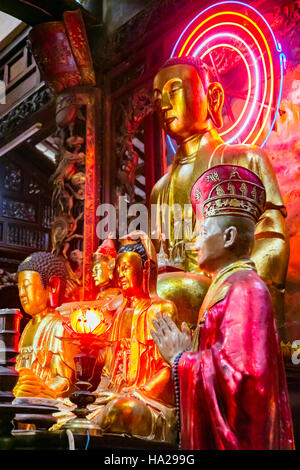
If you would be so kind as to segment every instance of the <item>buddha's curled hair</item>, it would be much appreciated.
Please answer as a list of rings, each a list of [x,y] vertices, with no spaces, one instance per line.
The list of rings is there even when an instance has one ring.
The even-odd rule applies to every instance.
[[[138,243],[132,243],[124,245],[121,246],[118,251],[118,254],[128,252],[134,252],[140,255],[140,258],[141,256],[143,267],[148,258],[147,253],[144,246],[141,242],[141,241],[136,242]]]
[[[60,296],[61,300],[63,298],[66,285],[67,273],[65,262],[63,258],[49,252],[35,252],[24,260],[25,261],[21,262],[18,268],[18,273],[24,271],[34,271],[39,273],[44,290],[48,286],[50,278],[54,276],[59,278],[61,283]]]

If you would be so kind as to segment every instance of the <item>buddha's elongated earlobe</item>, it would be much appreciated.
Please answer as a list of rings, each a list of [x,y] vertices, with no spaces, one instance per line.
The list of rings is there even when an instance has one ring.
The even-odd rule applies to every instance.
[[[220,128],[223,126],[222,111],[224,100],[224,92],[223,88],[221,84],[217,82],[214,82],[209,84],[207,92],[208,114],[213,123],[216,128]]]
[[[143,274],[143,290],[145,294],[149,294],[149,290],[150,274],[150,260],[148,260],[144,263]]]

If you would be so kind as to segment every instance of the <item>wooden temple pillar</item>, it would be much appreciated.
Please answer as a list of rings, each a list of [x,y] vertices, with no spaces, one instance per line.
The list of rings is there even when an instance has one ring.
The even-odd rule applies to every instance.
[[[54,136],[59,150],[56,170],[50,179],[53,185],[52,203],[53,219],[51,236],[52,251],[65,257],[69,275],[67,285],[66,301],[93,300],[93,287],[91,265],[91,255],[97,248],[99,243],[96,236],[96,211],[100,201],[100,163],[99,144],[100,90],[95,87],[96,81],[89,46],[81,13],[77,10],[65,12],[62,21],[44,23],[32,28],[30,35],[30,46],[43,78],[56,97],[56,120],[57,130]]]
[[[91,259],[92,253],[97,249],[99,242],[96,235],[97,218],[96,213],[100,200],[100,165],[99,142],[99,127],[100,89],[89,86],[77,86],[70,89],[65,90],[58,95],[57,100],[56,121],[63,145],[62,154],[65,150],[65,145],[70,147],[70,140],[74,141],[73,150],[65,159],[71,159],[71,163],[67,161],[68,169],[73,176],[63,175],[66,179],[64,188],[59,196],[53,199],[54,217],[52,232],[52,249],[67,256],[69,261],[70,278],[76,277],[80,280],[79,300],[93,300],[93,285]],[[66,169],[62,168],[53,180],[56,192],[57,187],[61,182],[61,176]],[[61,228],[66,232],[65,244],[61,239]],[[83,257],[78,260],[78,251],[82,251]],[[75,223],[75,227],[69,227],[70,223]],[[80,150],[74,149],[77,143]],[[74,263],[77,264],[77,272],[74,268]],[[68,244],[67,251],[63,252]]]

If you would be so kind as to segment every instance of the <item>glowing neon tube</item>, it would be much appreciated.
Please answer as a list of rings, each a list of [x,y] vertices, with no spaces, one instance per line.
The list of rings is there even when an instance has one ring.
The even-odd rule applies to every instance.
[[[169,144],[171,148],[174,153],[175,155],[176,153],[176,151],[171,140],[170,136],[168,135],[167,134],[167,138],[169,142]]]
[[[270,49],[264,34],[257,24],[248,17],[237,12],[233,11],[221,11],[213,15],[205,20],[193,30],[192,34],[190,34],[180,51],[180,55],[182,55],[189,41],[202,25],[208,22],[209,20],[226,14],[238,16],[251,23],[259,33],[265,45],[270,63],[270,96],[266,114],[263,121],[262,125],[253,141],[254,144],[259,138],[265,127],[271,111],[274,89],[274,73],[272,57]],[[277,52],[282,52],[281,44],[277,42],[272,29],[262,14],[250,5],[244,2],[236,1],[221,1],[212,5],[211,5],[200,12],[188,23],[178,38],[172,50],[171,57],[174,57],[175,53],[178,55],[177,49],[184,36],[197,20],[208,11],[221,5],[232,6],[243,6],[257,14],[267,27],[272,37]],[[267,91],[267,78],[266,64],[264,60],[264,55],[254,36],[242,25],[238,23],[233,23],[233,26],[239,27],[246,30],[246,31],[253,39],[258,47],[260,53],[264,70],[264,84],[265,82],[263,97],[261,101],[262,104],[254,124],[243,143],[247,141],[253,133],[260,118],[265,102]],[[282,95],[283,75],[283,69],[286,59],[284,53],[279,53],[281,79],[280,82],[280,89],[274,117],[268,134],[261,147],[263,147],[268,139],[273,128],[279,111],[280,101]],[[220,23],[209,28],[196,39],[189,48],[187,55],[191,51],[198,39],[209,30],[220,25]],[[171,140],[169,144],[173,147]]]
[[[254,126],[253,127],[253,131],[256,126],[261,114],[263,110],[267,92],[267,73],[265,59],[260,46],[258,42],[252,33],[244,26],[237,23],[229,22],[222,22],[212,26],[208,28],[199,35],[197,37],[187,52],[187,55],[189,55],[193,47],[201,37],[205,35],[209,30],[222,26],[229,25],[233,26],[238,27],[246,31],[246,33],[250,35],[258,48],[260,53],[260,57],[263,65],[264,75],[264,91],[259,112]],[[220,135],[226,135],[229,131],[228,129],[225,133],[221,133]],[[249,138],[250,134],[249,133],[243,143]],[[230,129],[230,132],[235,126],[234,124]],[[271,97],[268,102],[271,103]],[[270,108],[272,106],[269,104]]]
[[[203,10],[192,19],[185,28],[182,32],[177,41],[172,51],[171,56],[172,57],[174,56],[176,49],[181,39],[192,23],[195,21],[202,15],[207,11],[218,6],[223,5],[228,5],[232,4],[241,5],[251,9],[252,10],[261,17],[261,18],[264,22],[268,28],[273,38],[275,46],[278,52],[282,52],[281,46],[276,40],[272,29],[269,24],[260,12],[254,8],[250,5],[243,2],[237,1],[222,1],[224,2],[219,2],[212,5]]]
[[[220,136],[226,135],[228,133],[236,127],[239,123],[244,115],[250,99],[252,82],[251,81],[251,75],[250,68],[245,58],[241,52],[234,46],[230,44],[218,44],[214,46],[213,46],[209,49],[201,56],[201,60],[205,58],[204,57],[215,49],[219,47],[226,47],[232,49],[239,54],[243,61],[245,65],[247,71],[248,77],[248,92],[246,100],[242,111],[239,117],[233,125],[228,129],[220,134]]]
[[[259,32],[265,44],[268,54],[270,63],[271,77],[271,87],[270,94],[269,103],[265,117],[262,125],[255,138],[252,143],[254,144],[257,141],[265,126],[271,110],[274,88],[274,80],[273,63],[271,53],[268,44],[264,35],[260,28],[256,24],[256,23],[246,16],[237,12],[233,12],[228,11],[216,13],[203,21],[200,25],[197,26],[186,41],[181,50],[179,54],[179,58],[182,54],[189,40],[200,27],[211,19],[213,19],[218,16],[222,16],[226,14],[233,15],[241,17],[245,20],[249,21]],[[263,109],[266,92],[266,88],[265,88],[261,106],[260,111],[251,130],[246,137],[243,142],[244,144],[248,140],[254,131],[256,127]],[[232,139],[229,141],[232,142]]]

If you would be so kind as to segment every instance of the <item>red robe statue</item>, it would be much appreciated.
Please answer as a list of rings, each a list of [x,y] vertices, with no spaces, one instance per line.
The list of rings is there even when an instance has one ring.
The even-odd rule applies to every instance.
[[[178,364],[178,373],[180,396],[181,424],[181,439],[182,449],[190,450],[199,449],[241,450],[248,449],[294,449],[292,421],[282,356],[268,289],[256,273],[254,265],[249,261],[240,261],[224,268],[216,277],[207,294],[200,312],[200,322],[195,335],[195,352],[187,352],[182,355]]]

